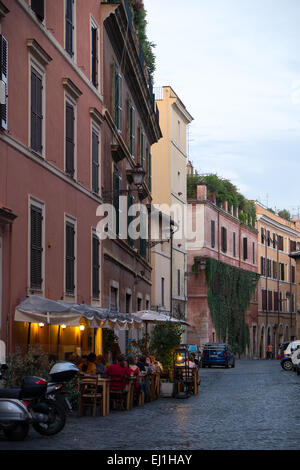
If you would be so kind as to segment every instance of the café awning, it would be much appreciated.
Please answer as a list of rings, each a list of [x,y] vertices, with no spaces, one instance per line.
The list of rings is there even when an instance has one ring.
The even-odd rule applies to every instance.
[[[170,317],[172,316],[160,312],[148,310],[142,310],[144,311],[140,311],[133,314],[132,315],[146,323],[165,322],[165,321],[178,322],[184,325],[190,325],[184,320],[177,319],[173,317]]]
[[[123,314],[119,312],[113,312],[107,309],[84,304],[72,304],[60,301],[51,300],[40,296],[33,295],[28,297],[16,307],[15,312],[14,320],[23,322],[38,323],[42,322],[49,325],[79,326],[83,317],[88,327],[95,328],[108,328],[124,330],[132,328],[139,328],[144,325],[141,319],[129,314]]]

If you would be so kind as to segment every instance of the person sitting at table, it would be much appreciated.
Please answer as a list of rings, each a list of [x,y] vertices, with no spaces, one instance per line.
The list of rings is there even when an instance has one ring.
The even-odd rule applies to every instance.
[[[151,373],[151,369],[149,365],[146,361],[146,356],[141,356],[140,355],[139,360],[136,364],[139,368],[140,372],[147,373],[145,374]]]
[[[197,368],[195,362],[193,362],[194,357],[190,354],[188,358],[187,364],[188,368],[189,369],[184,368],[182,372],[182,375],[184,379],[189,379],[190,381],[193,377],[193,369]]]
[[[87,360],[88,356],[87,355],[83,355],[81,359],[81,361],[79,365],[78,366],[78,370],[79,368],[80,372],[85,373],[87,369],[88,365],[88,358]]]
[[[96,362],[95,364],[96,358],[96,354],[92,352],[87,357],[87,368],[85,372],[86,375],[96,375],[97,373]]]
[[[104,374],[105,368],[105,359],[102,355],[98,355],[96,359],[96,368],[97,374]]]
[[[156,358],[154,354],[150,354],[150,364],[152,369],[154,373],[161,373],[163,370],[163,368],[161,364]]]
[[[119,355],[117,359],[118,363],[110,365],[109,367],[105,369],[105,375],[106,375],[111,378],[110,387],[111,391],[123,391],[124,389],[124,385],[123,378],[126,377],[130,377],[132,372],[130,368],[126,367],[124,360],[124,356],[123,355]]]

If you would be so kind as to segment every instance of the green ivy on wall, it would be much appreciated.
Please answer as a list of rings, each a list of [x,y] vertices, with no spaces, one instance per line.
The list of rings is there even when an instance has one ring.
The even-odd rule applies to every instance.
[[[249,327],[245,320],[245,313],[250,303],[251,297],[255,290],[259,279],[259,275],[227,264],[213,259],[206,259],[206,281],[208,285],[208,303],[210,310],[213,323],[215,327],[218,338],[222,341],[227,342],[231,345],[235,353],[241,354],[245,352],[247,346],[249,346]]]

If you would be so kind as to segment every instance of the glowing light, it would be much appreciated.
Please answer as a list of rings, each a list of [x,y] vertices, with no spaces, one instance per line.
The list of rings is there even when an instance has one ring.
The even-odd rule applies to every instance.
[[[84,331],[85,330],[85,326],[84,325],[80,325],[79,327],[81,331]]]
[[[64,329],[66,328],[66,325],[64,324],[60,326]]]
[[[39,325],[41,328],[44,327],[44,323],[39,323]]]

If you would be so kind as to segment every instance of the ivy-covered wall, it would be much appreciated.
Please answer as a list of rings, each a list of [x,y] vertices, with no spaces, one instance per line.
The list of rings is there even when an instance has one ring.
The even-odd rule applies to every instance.
[[[250,341],[249,327],[245,320],[245,316],[248,306],[250,305],[251,297],[255,290],[259,279],[259,275],[253,272],[247,271],[210,258],[206,260],[206,280],[208,287],[208,303],[217,335],[220,341],[227,341],[232,347],[235,353],[243,354]],[[194,272],[198,271],[197,266],[194,266]]]

